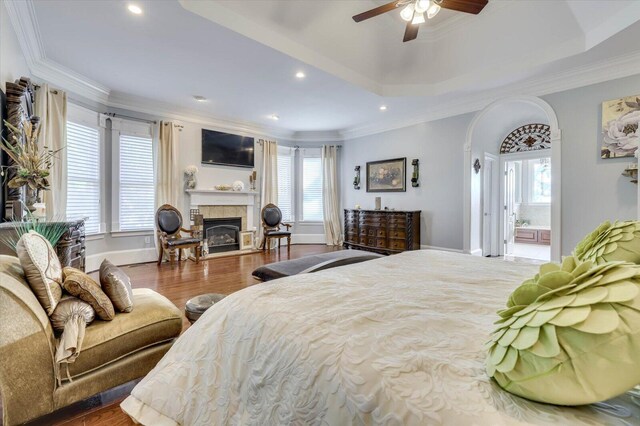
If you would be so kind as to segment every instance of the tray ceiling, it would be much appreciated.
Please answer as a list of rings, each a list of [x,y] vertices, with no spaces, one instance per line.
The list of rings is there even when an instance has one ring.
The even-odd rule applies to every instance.
[[[395,11],[356,25],[350,16],[385,2],[364,0],[354,1],[223,0],[137,1],[144,13],[134,17],[120,1],[29,0],[33,20],[32,24],[42,50],[40,59],[106,90],[106,104],[142,110],[152,105],[248,123],[285,131],[293,137],[300,132],[340,132],[347,136],[361,131],[388,128],[476,108],[496,97],[514,93],[537,94],[553,80],[577,75],[576,84],[580,84],[580,72],[621,62],[638,61],[640,53],[637,43],[640,33],[640,1],[582,1],[492,0],[478,17],[446,10],[424,25],[417,40],[402,44],[404,23]],[[203,103],[194,102],[193,95],[203,95],[210,101]],[[298,80],[293,76],[299,69],[306,73],[306,79]],[[281,118],[277,123],[269,119],[274,113]],[[11,0],[10,10],[22,7]],[[33,66],[34,75],[39,76],[39,66]],[[378,110],[381,105],[389,106],[385,112]]]

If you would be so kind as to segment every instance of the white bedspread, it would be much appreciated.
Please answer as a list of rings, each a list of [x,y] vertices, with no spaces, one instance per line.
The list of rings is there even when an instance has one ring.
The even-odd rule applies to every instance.
[[[601,407],[563,408],[529,402],[501,390],[485,374],[483,345],[493,327],[495,311],[503,307],[510,292],[524,279],[534,275],[536,266],[435,251],[416,251],[345,267],[268,282],[234,293],[206,312],[176,343],[156,367],[137,385],[121,407],[137,421],[146,425],[283,425],[340,425],[357,424],[416,425],[611,424],[637,424],[637,417],[615,418]],[[619,407],[617,414],[624,416],[626,408]]]

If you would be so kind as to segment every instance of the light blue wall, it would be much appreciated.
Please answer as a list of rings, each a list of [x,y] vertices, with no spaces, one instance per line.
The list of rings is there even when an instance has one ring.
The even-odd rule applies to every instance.
[[[352,208],[357,204],[366,209],[374,207],[375,197],[379,195],[382,199],[382,206],[402,210],[422,210],[421,219],[421,244],[425,245],[462,250],[463,246],[463,168],[464,156],[463,148],[467,129],[474,114],[467,114],[416,125],[343,142],[342,171],[343,179],[342,204],[344,208]],[[366,163],[370,161],[398,158],[407,157],[407,191],[403,193],[366,193]],[[411,161],[416,158],[420,161],[420,187],[412,188],[410,181],[412,170]],[[361,166],[361,190],[355,190],[352,184],[356,164]]]
[[[353,208],[356,203],[365,208],[373,208],[375,195],[382,196],[382,205],[397,209],[422,209],[422,244],[459,250],[463,248],[463,148],[468,127],[474,114],[470,113],[343,142],[343,207]],[[640,74],[634,76],[553,94],[541,97],[551,105],[557,114],[562,135],[562,254],[569,254],[579,240],[604,220],[636,219],[637,215],[637,186],[621,175],[626,165],[635,159],[600,159],[601,103],[607,100],[640,94]],[[408,164],[414,158],[420,158],[421,188],[411,188],[408,180],[407,193],[367,193],[365,183],[366,162],[406,156]],[[362,166],[362,189],[356,192],[352,185],[354,165]]]
[[[600,159],[601,123],[601,103],[608,100],[640,94],[640,75],[634,76],[549,95],[542,97],[555,109],[562,132],[562,240],[563,254],[568,254],[578,241],[600,223],[607,220],[637,219],[637,185],[630,182],[629,178],[620,175],[628,163],[635,161],[635,158],[617,159]]]

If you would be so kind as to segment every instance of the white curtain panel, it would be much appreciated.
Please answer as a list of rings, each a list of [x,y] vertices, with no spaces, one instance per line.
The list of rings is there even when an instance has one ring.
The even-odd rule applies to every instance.
[[[179,191],[182,186],[181,179],[182,174],[178,169],[178,160],[179,128],[174,122],[159,121],[158,140],[157,148],[154,152],[155,156],[155,178],[156,182],[155,205],[156,209],[165,204],[169,204],[179,209],[178,203],[179,195]],[[154,240],[157,255],[159,253],[159,242],[157,236]]]
[[[41,121],[39,143],[41,148],[45,146],[49,149],[54,151],[62,148],[66,145],[67,111],[67,97],[64,91],[57,89],[51,89],[48,84],[43,84],[35,90],[35,115],[39,116]],[[67,169],[67,151],[63,149],[55,155],[49,178],[50,190],[44,192],[43,200],[46,205],[48,218],[66,219],[67,187],[66,183]]]
[[[179,128],[172,122],[161,121],[159,127],[159,137],[156,162],[156,189],[155,204],[157,208],[166,203],[178,208],[179,189],[181,188],[181,178],[182,174],[178,169],[178,160]]]
[[[324,221],[324,227],[326,240],[326,244],[332,246],[337,245],[341,245],[343,241],[340,214],[339,188],[337,172],[338,166],[338,146],[323,145],[322,150],[322,155],[323,185],[322,189]]]
[[[262,175],[261,186],[261,197],[260,210],[270,203],[278,205],[278,177],[277,166],[278,150],[276,141],[266,140],[260,140],[257,142],[262,143],[263,147]],[[260,217],[261,225],[258,229],[259,235],[261,242],[261,247],[265,244],[262,224],[262,217]],[[271,241],[269,249],[274,248],[276,243]]]

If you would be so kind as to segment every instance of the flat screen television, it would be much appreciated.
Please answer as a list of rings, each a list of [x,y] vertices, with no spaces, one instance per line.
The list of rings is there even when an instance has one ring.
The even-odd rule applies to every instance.
[[[254,166],[254,138],[247,137],[204,129],[202,129],[202,164],[211,164],[253,168]]]

